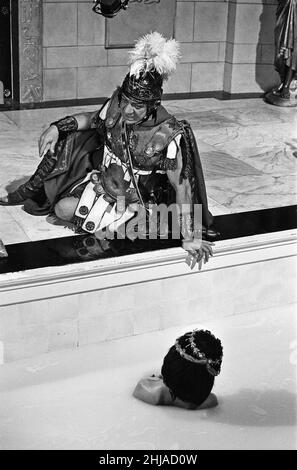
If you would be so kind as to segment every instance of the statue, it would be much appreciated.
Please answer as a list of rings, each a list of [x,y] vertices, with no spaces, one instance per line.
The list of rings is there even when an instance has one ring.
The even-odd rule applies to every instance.
[[[297,106],[297,0],[279,0],[276,15],[275,38],[275,58],[274,65],[280,76],[281,80],[281,84],[276,88],[272,90],[265,95],[265,100],[272,105],[290,107]]]

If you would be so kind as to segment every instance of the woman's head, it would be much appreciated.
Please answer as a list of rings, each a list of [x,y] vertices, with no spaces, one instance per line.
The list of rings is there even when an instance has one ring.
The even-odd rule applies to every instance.
[[[193,332],[189,332],[178,338],[175,343],[170,349],[164,359],[161,372],[164,384],[168,387],[173,395],[183,401],[196,404],[198,406],[204,402],[209,395],[214,385],[214,377],[220,373],[223,351],[220,340],[206,330],[194,330]]]

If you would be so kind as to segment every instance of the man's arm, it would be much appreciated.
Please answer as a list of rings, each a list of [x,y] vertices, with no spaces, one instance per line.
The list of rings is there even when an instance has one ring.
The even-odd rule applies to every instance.
[[[77,130],[87,130],[91,128],[91,124],[92,120],[97,113],[97,111],[93,112],[88,112],[76,114],[73,117],[76,119],[77,123]]]
[[[167,175],[171,184],[174,188],[176,193],[176,201],[180,227],[183,238],[183,247],[190,255],[192,259],[186,260],[193,270],[193,268],[198,261],[200,270],[204,258],[204,264],[208,261],[210,256],[213,256],[212,247],[213,243],[202,240],[202,224],[197,225],[197,221],[193,220],[194,210],[191,187],[189,180],[186,178],[180,183],[179,179],[183,164],[181,151],[179,147],[176,157],[177,162],[176,169],[172,170],[167,170]]]
[[[101,122],[105,120],[108,107],[110,100],[108,99],[99,111],[95,111],[75,114],[76,115],[68,116],[50,124],[57,127],[59,131],[65,132],[74,131],[72,130],[78,131],[87,130],[98,127],[98,122],[101,121]]]
[[[76,114],[72,116],[68,116],[52,123],[50,125],[43,133],[40,137],[39,142],[39,154],[41,158],[49,151],[54,154],[55,147],[59,137],[59,132],[67,132],[87,130],[91,128],[93,119],[98,115],[98,111],[91,111],[93,112],[88,112]],[[101,110],[104,111],[105,107]]]

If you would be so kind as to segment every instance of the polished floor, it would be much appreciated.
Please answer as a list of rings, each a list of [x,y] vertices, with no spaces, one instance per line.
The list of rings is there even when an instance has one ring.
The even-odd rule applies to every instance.
[[[147,450],[254,449],[296,449],[297,436],[296,387],[297,342],[296,337],[296,303],[285,306],[225,317],[200,324],[173,328],[88,346],[75,350],[54,352],[2,365],[0,369],[0,449],[40,449]],[[132,393],[137,381],[146,374],[159,373],[162,359],[177,337],[193,328],[207,328],[222,340],[224,352],[221,374],[216,378],[213,392],[218,396],[219,406],[208,410],[192,411],[169,407],[155,407],[134,399]]]
[[[210,209],[214,215],[219,215],[294,205],[297,200],[296,180],[297,168],[297,110],[270,106],[260,98],[223,101],[213,98],[199,99],[171,101],[163,102],[168,110],[180,119],[187,119],[192,125],[198,142],[204,169]],[[53,121],[61,117],[85,110],[95,110],[98,106],[88,106],[59,108],[5,111],[0,113],[0,194],[4,194],[6,190],[12,189],[29,177],[39,162],[37,141],[42,131]],[[52,218],[42,216],[34,217],[24,212],[21,206],[0,207],[0,238],[7,244],[61,237],[73,234],[71,230]]]

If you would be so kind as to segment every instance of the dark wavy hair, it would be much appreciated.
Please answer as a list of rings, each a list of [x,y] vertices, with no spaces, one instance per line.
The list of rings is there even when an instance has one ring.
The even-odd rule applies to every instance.
[[[197,406],[201,405],[209,395],[214,385],[214,375],[211,374],[205,364],[199,364],[184,357],[178,352],[174,344],[164,358],[161,372],[164,384],[169,388],[174,398],[178,398],[186,402],[195,404]],[[178,338],[178,342],[182,349],[188,355],[195,358],[189,342],[189,337],[193,336],[195,345],[201,353],[204,353],[207,359],[211,359],[219,362],[213,367],[218,375],[220,368],[223,352],[221,341],[213,336],[209,331],[201,330],[197,330],[193,332],[189,332]]]

